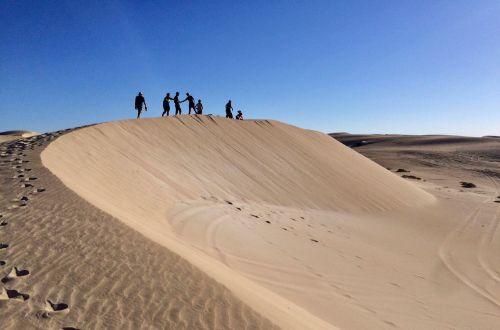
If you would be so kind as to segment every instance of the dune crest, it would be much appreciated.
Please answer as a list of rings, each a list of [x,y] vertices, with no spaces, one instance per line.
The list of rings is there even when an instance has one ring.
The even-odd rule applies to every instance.
[[[49,145],[42,155],[43,164],[75,192],[94,205],[119,219],[142,234],[176,252],[228,287],[245,302],[262,314],[284,328],[309,329],[335,328],[330,321],[325,321],[329,311],[309,312],[320,302],[307,302],[302,306],[284,297],[279,290],[270,290],[259,283],[271,283],[270,287],[278,283],[272,263],[248,256],[248,250],[234,252],[239,239],[249,239],[247,249],[252,249],[252,235],[261,229],[253,229],[251,220],[268,225],[279,223],[285,215],[294,221],[307,221],[305,216],[325,220],[333,215],[348,218],[351,213],[362,217],[388,211],[428,205],[435,201],[433,196],[346,147],[322,133],[301,129],[274,121],[262,120],[238,122],[216,117],[180,116],[182,117],[122,121],[102,124],[78,130],[61,137]],[[309,288],[321,292],[312,275],[297,268],[296,264],[281,269],[285,272],[293,271],[297,280],[287,291]],[[300,241],[306,251],[314,252],[324,239],[312,236]],[[265,270],[258,275],[243,271],[251,263]],[[255,245],[255,252],[266,255],[266,248]],[[272,212],[280,213],[282,218],[272,218]],[[294,228],[282,226],[281,231],[290,231]],[[260,219],[267,214],[270,220]]]

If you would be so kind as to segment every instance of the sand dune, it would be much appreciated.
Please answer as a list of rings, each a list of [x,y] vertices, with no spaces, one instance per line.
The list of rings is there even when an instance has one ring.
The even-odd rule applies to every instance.
[[[253,121],[237,122],[219,118],[182,116],[178,118],[115,122],[94,126],[66,135],[50,145],[42,155],[43,163],[69,187],[94,205],[113,215],[144,235],[178,253],[231,289],[240,298],[262,314],[285,328],[329,328],[348,321],[338,321],[347,315],[345,309],[336,307],[339,298],[349,294],[339,293],[331,276],[340,254],[330,255],[332,246],[354,245],[351,252],[373,249],[373,242],[353,242],[333,227],[346,226],[345,231],[357,232],[361,223],[377,221],[377,213],[432,205],[435,201],[433,196],[320,133],[301,129],[271,121]],[[361,319],[350,324],[366,325],[375,321]],[[365,235],[370,226],[365,226],[359,235]],[[349,312],[354,315],[359,312],[357,307]],[[383,328],[385,320],[377,320]]]
[[[67,132],[62,131],[0,144],[0,256],[0,323],[2,329],[209,329],[276,329],[278,328],[246,306],[226,289],[195,268],[190,263],[144,237],[107,214],[89,204],[67,188],[41,164],[40,153],[48,144]],[[26,177],[37,177],[26,183]]]
[[[354,135],[342,133],[331,135],[333,137],[395,172],[402,168],[400,175],[413,175],[424,181],[428,190],[441,197],[451,201],[462,201],[463,216],[456,216],[455,225],[440,242],[436,252],[447,269],[466,287],[494,305],[500,307],[500,278],[498,270],[500,265],[496,257],[499,247],[500,237],[497,229],[500,222],[500,141],[494,137],[470,137],[437,135],[431,136],[385,135]],[[496,329],[494,324],[480,324],[484,319],[484,310],[478,309],[481,313],[469,328],[482,329]],[[474,183],[474,188],[464,188],[463,182]],[[440,226],[447,212],[443,212],[439,220]],[[498,318],[497,311],[494,316]]]
[[[15,140],[21,138],[26,138],[38,135],[41,133],[31,131],[15,130],[11,131],[0,132],[0,143]]]
[[[498,140],[439,136],[410,137],[392,136],[336,136],[373,160],[364,157],[326,135],[271,121],[232,121],[221,118],[182,116],[178,117],[114,122],[2,144],[0,254],[2,275],[0,314],[5,328],[59,328],[66,326],[96,329],[104,328],[249,329],[403,329],[496,329],[500,318],[500,263],[496,257],[499,246],[500,198],[498,159]],[[474,183],[473,188],[464,188],[463,182]]]

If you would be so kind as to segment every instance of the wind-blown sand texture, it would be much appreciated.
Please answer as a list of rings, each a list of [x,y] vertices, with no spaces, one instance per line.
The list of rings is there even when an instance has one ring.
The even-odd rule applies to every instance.
[[[41,155],[44,168],[39,161],[39,152],[54,136],[40,136],[17,156],[7,155],[2,168],[2,210],[9,220],[1,240],[9,246],[0,250],[1,270],[14,278],[1,285],[20,294],[30,294],[28,299],[3,292],[4,301],[0,307],[0,320],[7,319],[7,328],[55,328],[67,326],[95,329],[107,328],[182,329],[270,329],[275,324],[285,329],[496,329],[500,320],[500,262],[496,255],[500,245],[497,228],[500,214],[500,194],[497,184],[497,144],[484,143],[472,152],[459,141],[428,144],[424,138],[407,145],[395,138],[392,146],[361,143],[357,149],[383,166],[369,160],[326,135],[271,121],[232,121],[218,117],[182,116],[174,118],[145,119],[106,123],[72,131],[53,140]],[[30,160],[30,174],[15,178],[26,165],[15,158]],[[477,188],[463,188],[460,181],[474,183]],[[22,194],[38,187],[47,189],[38,193]],[[403,180],[402,175],[421,178]],[[35,186],[21,189],[20,183]]]
[[[69,187],[91,203],[111,214],[139,232],[182,256],[223,284],[258,312],[284,328],[307,328],[384,329],[396,327],[416,329],[457,328],[490,328],[499,320],[495,294],[479,291],[464,278],[457,254],[465,253],[453,238],[457,227],[468,219],[464,216],[472,207],[485,206],[480,213],[492,227],[497,204],[492,203],[493,189],[482,195],[443,191],[428,183],[404,180],[322,134],[270,121],[251,121],[237,122],[219,118],[182,116],[177,118],[117,122],[94,126],[68,134],[49,146],[43,156],[44,163]],[[496,265],[494,259],[487,259],[490,268]]]
[[[277,328],[235,298],[230,292],[177,255],[156,244],[90,204],[68,189],[41,164],[40,153],[49,143],[66,131],[0,144],[0,242],[9,246],[0,250],[0,329],[234,329],[272,329]]]

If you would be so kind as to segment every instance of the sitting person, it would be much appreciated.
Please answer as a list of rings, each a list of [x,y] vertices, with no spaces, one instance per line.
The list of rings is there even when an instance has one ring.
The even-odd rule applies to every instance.
[[[203,110],[203,106],[200,99],[199,101],[198,99],[198,101],[195,108],[196,110],[196,114],[201,115]]]
[[[239,110],[237,111],[236,120],[243,120],[243,115],[241,110]]]

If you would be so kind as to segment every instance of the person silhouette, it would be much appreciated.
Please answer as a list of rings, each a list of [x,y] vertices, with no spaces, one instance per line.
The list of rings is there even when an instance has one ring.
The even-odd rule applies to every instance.
[[[196,114],[201,115],[203,111],[203,106],[200,99],[199,99],[196,105]]]
[[[175,115],[180,115],[182,112],[179,99],[179,92],[176,92],[176,94],[174,98],[173,99],[175,107],[175,111],[176,111]]]
[[[167,93],[163,100],[163,110],[162,117],[166,114],[168,116],[169,116],[170,108],[170,103],[169,103],[172,98],[170,97],[170,93]]]
[[[137,110],[138,114],[137,113],[137,118],[140,118],[141,113],[143,109],[143,104],[144,106],[144,110],[147,111],[147,107],[145,99],[142,93],[140,92],[139,92],[135,99],[135,109]]]
[[[241,110],[239,110],[238,109],[237,114],[235,118],[237,120],[243,120],[243,114]]]
[[[229,100],[226,105],[225,107],[226,111],[226,118],[228,118],[233,119],[232,109],[233,111],[231,100]]]
[[[186,97],[182,102],[188,101],[189,112],[187,113],[191,114],[191,110],[193,110],[194,113],[196,113],[195,108],[195,104],[194,97],[188,93],[186,93]]]

